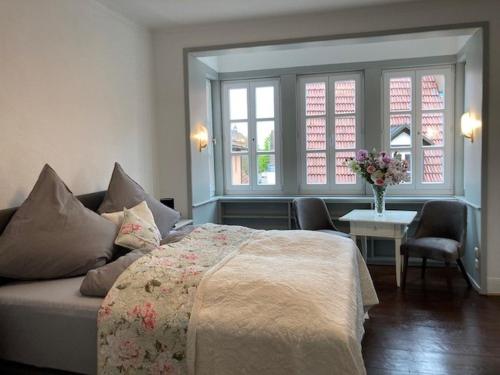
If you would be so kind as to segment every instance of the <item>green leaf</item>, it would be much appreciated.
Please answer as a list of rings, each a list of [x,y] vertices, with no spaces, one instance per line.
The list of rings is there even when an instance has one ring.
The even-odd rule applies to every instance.
[[[184,359],[185,355],[183,351],[179,351],[179,352],[174,353],[172,357],[174,359],[178,361],[182,361]]]
[[[122,283],[117,285],[116,288],[120,290],[122,290],[128,287],[131,284],[128,282],[124,283]]]

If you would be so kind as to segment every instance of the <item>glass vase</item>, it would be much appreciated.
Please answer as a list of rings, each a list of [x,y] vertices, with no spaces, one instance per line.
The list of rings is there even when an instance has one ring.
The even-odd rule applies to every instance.
[[[381,186],[375,185],[373,183],[372,187],[374,199],[374,208],[376,215],[381,216],[383,216],[385,211],[385,198],[386,188],[385,186]]]

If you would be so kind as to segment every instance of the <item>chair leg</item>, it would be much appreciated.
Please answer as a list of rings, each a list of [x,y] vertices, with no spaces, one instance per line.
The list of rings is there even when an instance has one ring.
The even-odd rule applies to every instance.
[[[447,284],[448,288],[451,288],[451,271],[450,262],[446,261],[445,264],[446,272]]]
[[[461,260],[461,259],[458,258],[457,261],[457,263],[460,269],[463,276],[467,283],[469,288],[473,286],[472,285],[470,280],[467,274],[464,266]]]
[[[423,279],[425,278],[425,274],[426,268],[427,258],[423,257],[425,258],[422,258],[422,263],[421,274],[421,278]]]
[[[403,272],[402,279],[402,290],[405,290],[406,284],[406,279],[407,275],[408,265],[409,256],[408,251],[405,251],[404,258]]]

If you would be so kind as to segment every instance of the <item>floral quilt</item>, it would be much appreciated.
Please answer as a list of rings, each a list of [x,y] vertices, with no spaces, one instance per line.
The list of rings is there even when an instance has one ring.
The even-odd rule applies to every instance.
[[[104,300],[98,315],[98,374],[186,374],[186,346],[188,325],[197,288],[205,273],[227,256],[235,251],[246,241],[258,231],[244,227],[207,224],[197,228],[181,241],[159,247],[135,262],[120,276]]]

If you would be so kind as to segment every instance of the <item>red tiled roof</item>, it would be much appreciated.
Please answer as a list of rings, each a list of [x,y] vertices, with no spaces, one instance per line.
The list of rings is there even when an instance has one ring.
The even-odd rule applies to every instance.
[[[403,112],[411,110],[412,96],[411,77],[399,77],[390,79],[390,112]],[[335,81],[335,114],[340,115],[355,113],[355,80]],[[326,82],[306,83],[306,116],[326,116]],[[336,117],[335,126],[335,149],[352,149],[356,147],[356,121],[354,116],[350,117]],[[439,87],[437,75],[422,76],[422,110],[439,110],[444,108],[444,97]],[[444,182],[443,162],[443,149],[425,148],[423,157],[424,171],[423,182]],[[435,146],[443,145],[444,135],[444,118],[442,112],[429,113],[425,112],[422,116],[422,132],[427,142]],[[306,122],[306,144],[307,150],[325,150],[327,142],[326,137],[326,117],[308,118]],[[308,153],[306,163],[308,184],[327,184],[327,161],[325,153]],[[344,164],[345,158],[353,156],[354,152],[337,152],[335,160],[335,178],[337,183],[356,183],[356,177]],[[390,127],[407,126],[411,129],[411,114],[398,113],[390,116]]]
[[[334,106],[336,115],[343,115],[354,114],[356,109],[356,84],[354,80],[335,81],[335,97]],[[305,84],[306,98],[306,116],[326,116],[326,82],[319,82]],[[356,146],[356,120],[355,116],[347,116],[345,117],[336,117],[335,122],[335,145],[336,149],[354,149]],[[327,143],[326,134],[326,117],[306,118],[306,146],[307,150],[326,150]],[[327,184],[327,161],[325,153],[308,153],[306,163],[308,184]],[[336,163],[336,181],[340,183],[352,183],[353,175],[355,184],[355,176],[343,165],[346,157],[338,156]],[[344,153],[339,153],[336,155],[341,155]]]
[[[326,153],[308,153],[306,157],[307,179],[307,184],[327,184],[327,176]]]
[[[407,111],[411,110],[411,98],[412,94],[411,79],[410,77],[402,77],[398,78],[391,78],[389,86],[390,94],[390,112],[403,111]]]
[[[308,83],[305,85],[306,107],[306,116],[325,115],[326,113],[326,82],[318,82],[316,83]]]
[[[344,81],[335,81],[335,114],[350,114],[355,113],[356,97],[356,89],[354,80],[348,80]]]
[[[440,92],[439,87],[437,80],[438,79],[436,75],[428,75],[422,77],[421,81],[422,89],[422,110],[440,110],[444,109],[444,95]]]
[[[403,112],[411,110],[412,95],[411,78],[407,77],[401,77],[390,79],[390,112]],[[433,110],[438,111],[444,109],[444,94],[440,89],[438,81],[443,80],[443,77],[439,75],[427,75],[422,77],[421,82],[422,94],[421,92],[422,110],[426,111]],[[442,112],[424,112],[422,115],[422,134],[426,143],[424,146],[442,146],[444,143],[444,116]],[[432,183],[442,183],[444,180],[444,161],[442,149],[424,149],[423,156],[424,173],[423,174],[423,182]],[[408,114],[394,114],[390,116],[390,127],[407,126],[411,129],[411,116]]]
[[[423,152],[424,164],[424,175],[423,182],[428,183],[444,183],[444,156],[443,149],[429,148],[424,148]]]
[[[356,119],[353,115],[352,117],[337,117],[335,120],[335,149],[354,149],[356,146]]]
[[[444,116],[442,112],[436,113],[422,113],[422,134],[431,145],[438,146],[443,145],[444,135],[443,133],[444,129]]]
[[[326,150],[326,119],[323,117],[315,118],[306,118],[306,134],[307,150]]]
[[[424,148],[423,153],[423,183],[444,183],[444,153],[443,149],[428,149]],[[421,81],[422,89],[422,110],[440,110],[444,109],[444,93],[440,91],[438,80],[443,79],[436,75],[428,75],[422,77]],[[442,146],[444,141],[444,115],[442,112],[430,113],[426,112],[422,114],[422,134],[427,142],[434,146]]]
[[[337,184],[356,184],[356,174],[351,171],[345,164],[345,159],[355,156],[355,152],[337,152],[335,156],[336,162],[336,169],[335,176]]]

